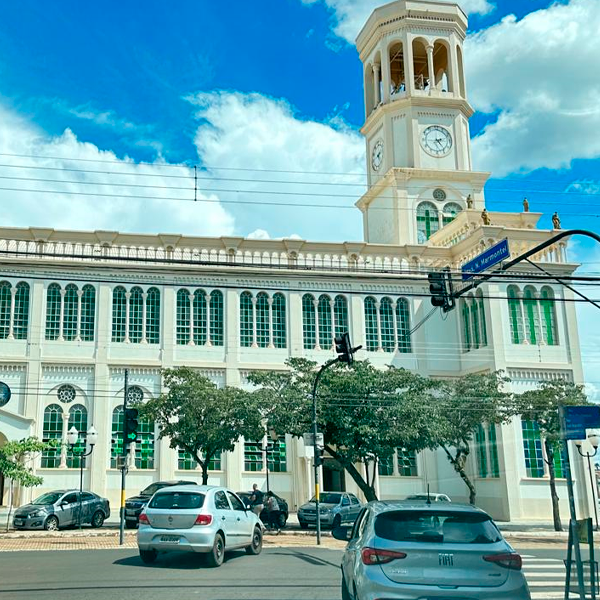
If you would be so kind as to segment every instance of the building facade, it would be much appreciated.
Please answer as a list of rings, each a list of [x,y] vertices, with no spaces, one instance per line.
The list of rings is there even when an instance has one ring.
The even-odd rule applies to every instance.
[[[72,425],[84,433],[93,424],[99,434],[98,444],[84,465],[84,485],[118,505],[120,482],[117,459],[123,422],[124,369],[129,368],[130,396],[145,400],[162,392],[161,369],[183,365],[197,368],[219,385],[248,386],[247,377],[252,370],[283,369],[287,358],[301,355],[321,363],[334,356],[334,335],[349,330],[354,344],[364,346],[360,356],[383,368],[389,364],[438,378],[501,369],[511,378],[514,391],[529,389],[539,381],[560,378],[583,382],[575,309],[570,291],[553,282],[490,281],[459,301],[457,309],[443,317],[438,311],[415,330],[430,311],[427,273],[449,266],[458,272],[463,264],[504,238],[508,240],[513,258],[553,236],[553,231],[537,229],[540,213],[482,213],[485,203],[483,187],[489,174],[472,172],[468,123],[473,111],[467,101],[462,55],[467,20],[458,6],[438,2],[399,0],[373,12],[356,43],[364,66],[368,189],[357,205],[364,219],[364,242],[316,243],[296,239],[252,240],[239,237],[202,238],[178,235],[141,235],[107,231],[60,231],[49,228],[0,228],[0,379],[12,388],[12,399],[0,411],[0,443],[30,435],[64,441]],[[517,419],[505,426],[480,426],[467,467],[476,484],[479,504],[503,520],[551,519],[544,449],[535,423]],[[441,452],[412,453],[398,447],[393,459],[380,464],[376,485],[382,498],[399,497],[428,488],[464,501],[468,491]],[[159,479],[202,479],[192,458],[157,439],[155,424],[141,421],[141,439],[129,456],[128,493]],[[289,436],[268,446],[270,486],[296,507],[308,499],[312,489],[311,449]],[[266,486],[265,440],[244,440],[211,464],[210,481],[245,491],[255,482]],[[48,489],[77,486],[80,464],[64,447],[29,459],[36,473],[44,477],[42,489],[15,491],[17,503]],[[559,242],[533,258],[552,275],[571,275],[578,266],[569,262],[566,245]],[[328,457],[323,467],[324,489],[359,489]],[[576,451],[572,455],[579,509],[588,515],[593,504]],[[559,495],[567,512],[563,465],[557,461]],[[0,480],[0,504],[8,502],[9,487]],[[523,277],[538,271],[524,265]]]

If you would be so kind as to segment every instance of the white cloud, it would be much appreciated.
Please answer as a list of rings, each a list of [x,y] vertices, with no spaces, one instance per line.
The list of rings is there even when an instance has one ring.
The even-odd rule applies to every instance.
[[[259,95],[220,91],[193,95],[187,99],[195,105],[200,123],[195,138],[200,159],[214,179],[205,183],[225,202],[234,200],[243,203],[227,205],[246,231],[266,230],[275,238],[289,237],[292,231],[306,238],[338,241],[362,239],[362,220],[360,212],[352,205],[364,192],[365,148],[363,137],[347,126],[338,114],[323,123],[302,119],[287,102]],[[310,207],[316,204],[328,204],[334,208]],[[229,193],[221,190],[238,190]]]
[[[0,161],[0,171],[0,206],[3,226],[38,226],[75,229],[111,229],[130,232],[181,233],[200,235],[231,235],[234,231],[233,217],[219,204],[217,196],[208,194],[202,197],[215,203],[196,203],[183,200],[193,198],[193,183],[189,169],[175,165],[165,168],[159,160],[153,165],[140,165],[129,159],[119,160],[113,152],[101,150],[92,144],[80,142],[69,128],[61,136],[50,136],[9,110],[0,105]],[[56,157],[61,158],[23,158],[25,156]],[[82,162],[74,159],[115,162]],[[159,197],[169,197],[177,200],[160,200]],[[95,192],[109,196],[93,196]],[[174,186],[190,188],[176,190]],[[186,178],[174,179],[175,174]],[[131,188],[120,184],[134,184]],[[100,173],[80,172],[94,170]],[[28,190],[23,192],[14,189]]]
[[[303,4],[309,5],[323,2],[333,14],[332,28],[335,35],[354,45],[354,40],[374,9],[386,3],[385,0],[301,0]],[[494,6],[489,0],[463,0],[459,3],[466,14],[487,14],[493,10]],[[330,41],[327,46],[336,51],[340,46],[332,45]],[[440,1],[454,2],[454,0],[442,0]]]
[[[464,48],[470,99],[477,111],[498,115],[473,142],[473,154],[477,168],[493,171],[496,176],[529,171],[542,167],[554,169],[568,167],[574,158],[595,158],[600,156],[600,80],[597,76],[600,47],[600,12],[597,0],[572,0],[566,4],[556,4],[529,14],[520,20],[510,15],[493,26],[469,37]]]
[[[267,240],[272,239],[271,238],[268,232],[263,229],[260,229],[260,228],[253,231],[247,235],[248,239],[265,240]]]

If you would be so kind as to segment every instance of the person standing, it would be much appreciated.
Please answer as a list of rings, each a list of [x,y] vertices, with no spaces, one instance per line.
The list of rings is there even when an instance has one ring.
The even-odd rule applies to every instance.
[[[268,525],[269,529],[274,530],[279,534],[280,532],[279,521],[279,517],[280,511],[279,504],[275,496],[271,490],[267,494],[266,506],[268,518]]]
[[[260,515],[264,507],[264,496],[263,492],[259,489],[257,484],[254,482],[252,491],[251,502],[250,506],[253,512],[260,518]]]

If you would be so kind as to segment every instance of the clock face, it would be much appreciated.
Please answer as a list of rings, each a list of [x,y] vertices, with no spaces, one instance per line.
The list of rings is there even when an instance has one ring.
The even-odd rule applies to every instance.
[[[439,126],[428,126],[423,132],[421,138],[421,144],[424,150],[429,154],[435,157],[442,157],[446,156],[450,153],[453,143],[452,137],[450,133],[446,128]]]
[[[373,170],[378,171],[382,164],[383,160],[384,152],[384,148],[383,143],[380,139],[375,145],[372,152],[372,166]]]

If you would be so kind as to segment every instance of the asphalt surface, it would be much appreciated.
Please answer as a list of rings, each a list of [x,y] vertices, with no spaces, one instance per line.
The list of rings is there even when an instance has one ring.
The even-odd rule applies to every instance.
[[[340,600],[340,550],[308,547],[266,547],[259,557],[247,556],[243,551],[228,554],[225,563],[218,569],[206,568],[200,556],[183,554],[162,555],[153,566],[144,566],[135,549],[46,552],[0,552],[0,600],[76,600],[176,600],[196,597],[208,600]],[[519,546],[518,550],[526,559],[525,572],[532,587],[533,598],[545,599],[561,598],[564,579],[564,549]]]

